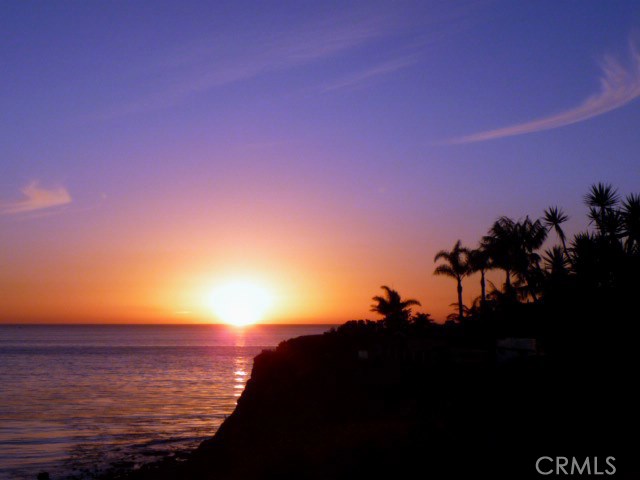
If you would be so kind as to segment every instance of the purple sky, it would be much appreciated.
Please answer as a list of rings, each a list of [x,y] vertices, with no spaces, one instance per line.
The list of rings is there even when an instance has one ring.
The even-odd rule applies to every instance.
[[[424,309],[443,319],[455,298],[454,282],[432,276],[434,254],[459,239],[473,247],[497,216],[539,216],[548,205],[561,205],[570,216],[569,234],[587,226],[582,196],[592,182],[613,183],[623,194],[640,191],[640,4],[635,1],[584,1],[378,2],[4,2],[0,19],[0,128],[0,321],[78,320],[103,321],[177,321],[202,321],[198,297],[205,286],[240,274],[268,283],[281,301],[271,321],[340,321],[367,315],[371,297],[386,283],[423,302]],[[470,279],[466,301],[476,295],[475,279]]]

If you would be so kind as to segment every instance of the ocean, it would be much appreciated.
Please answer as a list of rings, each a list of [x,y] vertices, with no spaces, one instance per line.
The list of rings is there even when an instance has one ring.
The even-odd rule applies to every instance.
[[[219,325],[156,326],[150,325],[0,325],[0,480],[33,480],[40,471],[48,471],[53,479],[86,479],[98,472],[115,467],[133,467],[176,451],[195,447],[204,439],[212,436],[223,421],[233,410],[251,372],[253,357],[266,348],[272,348],[285,339],[303,335],[322,333],[331,327],[327,325],[257,325],[240,329]]]

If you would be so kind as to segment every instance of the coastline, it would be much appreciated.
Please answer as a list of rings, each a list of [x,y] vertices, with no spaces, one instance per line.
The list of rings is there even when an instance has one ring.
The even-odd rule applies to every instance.
[[[425,457],[418,452],[430,449],[439,461],[431,459],[429,467],[433,473],[444,471],[452,460],[453,445],[462,440],[461,424],[477,435],[463,439],[468,445],[485,440],[483,432],[487,432],[486,417],[460,414],[458,402],[487,380],[490,351],[464,345],[463,339],[443,338],[349,338],[333,333],[291,339],[284,342],[273,351],[264,351],[255,358],[252,374],[234,412],[228,417],[211,439],[205,441],[194,451],[147,465],[134,472],[114,472],[101,478],[138,480],[180,478],[350,478],[366,474],[369,478],[410,473]],[[450,392],[446,397],[432,395],[432,389],[437,386]],[[362,355],[363,350],[368,353],[366,360]],[[428,412],[439,411],[435,417]]]
[[[123,480],[303,478],[316,479],[351,478],[409,478],[417,471],[432,479],[465,478],[488,474],[493,478],[539,478],[532,466],[539,456],[561,451],[569,444],[573,453],[584,455],[605,451],[629,459],[629,446],[621,441],[626,409],[601,415],[592,408],[605,400],[600,396],[585,398],[584,379],[594,372],[572,370],[573,378],[567,380],[569,366],[552,363],[541,357],[525,358],[500,364],[496,363],[495,350],[484,340],[467,338],[452,331],[439,336],[415,338],[407,335],[353,336],[334,333],[295,338],[284,342],[272,351],[264,351],[255,358],[251,377],[234,411],[223,423],[213,437],[201,443],[198,448],[131,471],[111,472],[101,480]],[[636,478],[637,469],[619,470],[617,478]]]

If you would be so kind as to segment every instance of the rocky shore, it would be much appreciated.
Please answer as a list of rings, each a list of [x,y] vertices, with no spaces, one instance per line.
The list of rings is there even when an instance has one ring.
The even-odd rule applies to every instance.
[[[228,417],[213,438],[202,443],[194,452],[144,466],[135,472],[112,473],[106,478],[134,480],[194,479],[300,479],[407,478],[416,477],[443,479],[473,478],[490,473],[491,478],[540,478],[534,463],[541,455],[618,455],[617,478],[637,478],[623,475],[631,469],[625,442],[620,442],[624,420],[598,395],[587,396],[584,371],[574,370],[569,378],[557,364],[551,368],[542,356],[496,364],[495,352],[489,344],[453,334],[416,338],[403,335],[353,336],[335,333],[286,340],[273,351],[264,351],[255,358],[252,374],[233,414]]]

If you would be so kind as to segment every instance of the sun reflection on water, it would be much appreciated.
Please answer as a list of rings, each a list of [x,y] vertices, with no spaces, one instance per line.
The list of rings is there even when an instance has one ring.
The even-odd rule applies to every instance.
[[[234,397],[239,398],[244,390],[249,375],[249,371],[251,367],[251,360],[245,355],[238,355],[234,358],[233,373],[233,383],[234,381],[233,389],[235,390]],[[245,345],[245,330],[238,330],[235,343],[236,347],[240,349]]]

